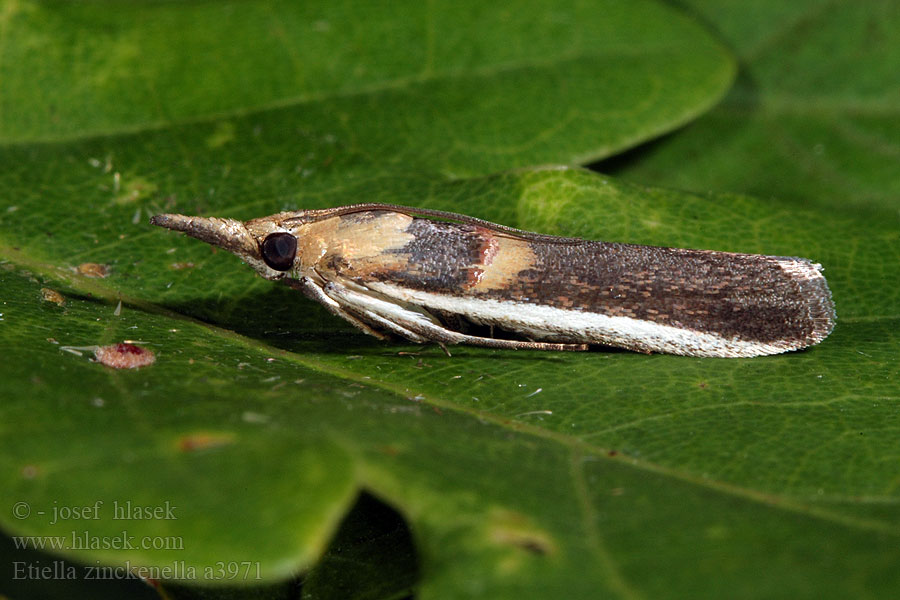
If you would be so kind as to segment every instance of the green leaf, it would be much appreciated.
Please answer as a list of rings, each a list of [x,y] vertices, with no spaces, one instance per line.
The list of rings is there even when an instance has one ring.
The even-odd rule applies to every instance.
[[[0,101],[0,140],[23,141],[139,130],[227,113],[241,115],[271,108],[281,134],[294,140],[289,146],[300,172],[320,171],[330,155],[320,155],[323,137],[345,157],[379,163],[377,173],[393,167],[402,172],[420,169],[456,174],[483,173],[528,164],[595,159],[682,124],[707,109],[730,85],[734,68],[730,56],[696,24],[675,11],[650,1],[581,3],[528,1],[506,7],[470,0],[439,5],[410,1],[363,7],[350,1],[307,3],[233,0],[213,3],[119,3],[111,10],[106,2],[8,2],[0,17],[5,37],[3,63],[4,96]],[[207,134],[207,144],[217,149],[242,136],[228,120],[220,120]],[[270,131],[262,130],[254,150],[269,142]],[[276,107],[286,106],[294,116],[283,121]]]
[[[281,577],[314,560],[360,487],[386,499],[410,519],[423,565],[421,596],[550,597],[595,597],[600,590],[621,595],[719,595],[727,589],[760,590],[758,572],[767,572],[771,589],[856,594],[866,587],[896,585],[897,535],[888,483],[894,477],[892,420],[897,338],[890,333],[898,288],[874,285],[882,271],[876,256],[899,250],[895,228],[841,217],[827,221],[769,202],[737,197],[701,197],[623,185],[585,171],[550,169],[432,185],[428,200],[528,228],[622,240],[811,256],[825,263],[840,313],[839,327],[825,343],[807,352],[750,360],[706,360],[607,352],[553,354],[458,348],[450,359],[436,349],[385,344],[350,331],[295,294],[253,278],[246,267],[191,240],[158,232],[140,234],[141,263],[130,270],[118,263],[107,280],[84,280],[55,264],[19,256],[18,263],[57,282],[69,299],[65,309],[39,300],[42,283],[5,271],[4,339],[16,347],[3,366],[11,400],[4,404],[7,443],[3,453],[6,497],[49,507],[55,499],[73,505],[121,502],[177,505],[178,519],[129,522],[129,533],[183,538],[185,549],[89,553],[102,559],[157,564],[260,560],[263,577]],[[116,372],[60,350],[48,337],[70,346],[138,338],[158,354],[156,365],[132,372]],[[89,528],[93,535],[116,535],[123,523],[107,519],[51,525],[41,518],[6,522],[18,532],[45,534]],[[210,303],[198,311],[245,336],[186,317],[192,297]],[[858,240],[853,252],[826,243],[838,232]],[[424,190],[397,187],[397,201],[413,202]],[[134,237],[107,242],[115,254],[135,244]],[[194,260],[195,268],[170,271],[170,260]],[[113,309],[119,296],[125,305],[119,317]],[[676,585],[672,572],[687,573]]]
[[[896,73],[900,72],[900,49],[895,32],[900,28],[900,13],[894,0],[854,1],[805,0],[787,3],[776,0],[761,0],[750,3],[715,0],[687,0],[695,15],[718,31],[740,58],[740,72],[736,85],[719,106],[683,131],[628,157],[599,165],[600,170],[642,182],[698,190],[727,190],[792,201],[827,211],[847,205],[878,213],[878,209],[896,211],[900,194],[900,145],[900,87]]]
[[[824,215],[772,200],[721,194],[700,196],[626,184],[577,169],[519,167],[598,158],[683,123],[712,104],[730,80],[733,65],[717,43],[676,11],[647,2],[525,6],[513,12],[487,4],[402,4],[382,13],[255,3],[42,4],[4,4],[2,70],[0,185],[8,204],[0,213],[0,375],[4,393],[0,416],[0,525],[12,535],[63,536],[64,554],[87,565],[130,565],[145,573],[232,593],[270,589],[320,562],[304,584],[311,598],[364,591],[390,598],[417,576],[419,598],[886,596],[898,586],[896,455],[898,236],[895,219],[837,210]],[[351,329],[297,294],[260,279],[233,257],[146,225],[147,215],[164,210],[247,218],[287,208],[329,206],[360,201],[382,201],[455,210],[531,230],[620,241],[805,256],[824,263],[840,316],[834,335],[810,351],[761,359],[715,360],[601,351],[565,354],[456,348],[451,359],[435,348],[377,342]],[[408,520],[417,561],[360,557],[364,526],[355,511],[361,492],[382,500]],[[88,347],[135,339],[157,355],[153,366],[117,372],[90,360]],[[90,542],[128,538],[137,548],[72,549],[71,535]],[[112,518],[127,503],[163,511],[139,521]],[[78,264],[108,264],[109,277],[95,280],[75,272]],[[345,556],[362,567],[346,577],[334,565]],[[409,553],[401,535],[375,547]],[[51,301],[44,287],[64,295],[65,307]]]

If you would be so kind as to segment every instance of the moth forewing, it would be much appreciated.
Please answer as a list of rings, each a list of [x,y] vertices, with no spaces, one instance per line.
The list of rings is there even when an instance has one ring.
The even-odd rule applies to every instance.
[[[463,215],[388,205],[368,204],[330,209],[282,213],[241,223],[235,220],[159,215],[150,222],[183,232],[236,253],[267,278],[284,280],[366,332],[383,338],[387,333],[417,342],[462,343],[499,348],[584,349],[587,344],[604,344],[645,352],[660,352],[696,356],[744,357],[778,353],[814,345],[829,335],[835,321],[831,296],[818,264],[798,258],[654,247],[564,238],[526,232]],[[506,336],[484,336],[458,330],[459,322],[488,327]]]

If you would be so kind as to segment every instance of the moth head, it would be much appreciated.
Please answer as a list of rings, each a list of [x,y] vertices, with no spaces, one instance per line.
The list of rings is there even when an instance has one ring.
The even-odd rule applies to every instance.
[[[245,222],[227,218],[209,218],[170,214],[162,214],[151,217],[150,224],[186,233],[190,236],[233,253],[255,269],[261,275],[267,279],[276,280],[284,277],[296,266],[298,239],[291,230],[280,225],[279,220],[272,218],[256,219]]]

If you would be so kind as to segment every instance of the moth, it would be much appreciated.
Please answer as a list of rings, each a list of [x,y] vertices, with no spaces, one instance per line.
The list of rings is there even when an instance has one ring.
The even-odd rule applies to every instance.
[[[594,343],[647,353],[658,352],[701,357],[747,357],[776,354],[817,344],[832,332],[835,316],[831,295],[819,264],[800,258],[646,246],[541,235],[450,212],[381,204],[359,204],[334,208],[285,212],[243,222],[233,219],[163,214],[152,217],[151,224],[178,231],[236,254],[266,279],[283,281],[363,331],[384,340],[394,336],[419,343],[464,344],[505,349],[584,350]]]

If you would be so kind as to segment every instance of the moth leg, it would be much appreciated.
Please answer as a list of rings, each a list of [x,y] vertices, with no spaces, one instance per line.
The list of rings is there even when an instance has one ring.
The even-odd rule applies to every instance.
[[[300,280],[288,279],[283,280],[292,288],[301,291],[310,299],[319,303],[334,315],[342,318],[349,322],[362,331],[381,340],[390,340],[389,336],[375,329],[355,316],[342,309],[341,305],[326,294],[320,286],[307,277],[302,277]]]
[[[308,297],[321,303],[331,312],[349,321],[361,329],[383,340],[391,340],[389,336],[382,332],[387,331],[395,335],[417,343],[426,343],[429,339],[411,331],[348,299],[345,294],[335,293],[335,289],[350,293],[344,287],[330,282],[321,287],[308,278],[303,278],[298,282],[290,283],[291,287],[302,290]],[[336,296],[340,301],[335,300],[332,296]],[[373,327],[381,327],[381,331]]]
[[[369,319],[390,330],[399,327],[415,334],[421,339],[435,342],[442,346],[446,344],[465,344],[492,348],[567,351],[583,351],[588,349],[588,344],[540,342],[488,338],[464,334],[450,330],[435,322],[430,315],[405,308],[401,305],[351,290],[330,281],[324,288],[325,294],[337,298],[357,312],[362,313]]]
[[[427,343],[430,339],[412,331],[395,322],[383,317],[377,313],[357,305],[353,305],[353,312],[359,315],[359,318],[365,321],[376,324],[384,329],[393,333],[396,335],[417,343]]]

